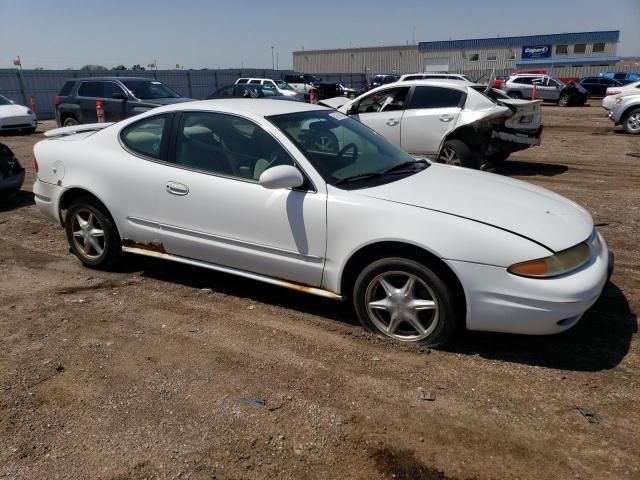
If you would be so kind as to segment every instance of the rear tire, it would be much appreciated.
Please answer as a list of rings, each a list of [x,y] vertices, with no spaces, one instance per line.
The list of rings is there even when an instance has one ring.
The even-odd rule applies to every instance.
[[[640,134],[640,108],[636,108],[627,113],[624,118],[623,122],[623,126],[625,131],[630,134]]]
[[[460,166],[468,168],[478,168],[478,164],[476,159],[467,145],[463,142],[459,140],[447,140],[443,145],[440,153],[438,157],[438,162],[456,166]]]
[[[370,331],[384,335],[399,341],[437,347],[446,343],[456,331],[461,322],[456,313],[453,293],[436,273],[426,266],[406,258],[391,257],[375,261],[365,267],[356,280],[353,291],[353,302],[359,321]]]
[[[558,105],[564,107],[565,107],[569,106],[570,102],[570,98],[568,95],[564,94],[562,95],[561,95],[558,101]]]
[[[93,197],[86,196],[75,199],[68,209],[65,216],[65,229],[67,238],[71,251],[85,266],[96,269],[108,269],[117,262],[122,252],[122,244],[115,224],[109,213],[103,205]]]
[[[512,91],[514,92],[509,92],[508,95],[510,98],[517,99],[521,99],[523,98],[521,93],[517,91]]]
[[[79,124],[79,123],[75,117],[71,116],[68,116],[63,122],[63,126],[66,127],[75,126]]]

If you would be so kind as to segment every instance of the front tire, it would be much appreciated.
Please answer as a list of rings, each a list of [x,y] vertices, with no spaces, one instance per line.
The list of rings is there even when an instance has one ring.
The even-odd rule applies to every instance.
[[[478,168],[477,162],[468,146],[463,142],[459,140],[448,140],[443,145],[440,153],[438,157],[438,162],[456,166],[460,166],[470,168]]]
[[[623,122],[623,126],[625,131],[630,134],[640,134],[640,107],[632,110],[626,114]]]
[[[514,92],[509,92],[508,95],[510,98],[517,99],[521,99],[523,98],[521,93],[517,91],[512,91]]]
[[[65,229],[67,238],[71,251],[85,266],[96,269],[106,269],[114,265],[120,257],[122,249],[121,241],[115,224],[105,207],[93,197],[80,197],[73,202],[67,211],[65,217]]]
[[[454,307],[454,295],[438,274],[426,266],[410,259],[390,257],[375,261],[367,266],[359,275],[354,285],[353,302],[359,321],[369,330],[403,342],[418,343],[422,345],[436,347],[443,345],[454,333],[460,323]]]
[[[63,123],[63,127],[67,127],[74,126],[78,125],[79,123],[75,117],[71,116],[70,116],[66,118]]]
[[[562,95],[561,95],[558,101],[559,106],[565,107],[569,106],[570,102],[570,98],[568,95],[564,94]]]

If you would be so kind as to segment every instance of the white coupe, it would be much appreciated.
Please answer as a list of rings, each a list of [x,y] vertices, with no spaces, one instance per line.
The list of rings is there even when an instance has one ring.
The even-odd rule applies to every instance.
[[[151,256],[233,274],[334,299],[351,299],[361,323],[371,330],[401,341],[441,345],[459,328],[528,334],[551,334],[571,328],[599,297],[612,266],[607,248],[588,213],[578,205],[550,191],[496,175],[414,159],[363,124],[339,112],[316,105],[255,99],[231,99],[184,103],[155,109],[115,124],[83,125],[54,130],[34,148],[37,177],[34,189],[37,206],[47,216],[64,226],[71,250],[87,267],[108,268],[125,252]],[[318,142],[328,130],[340,142],[337,150],[318,148]]]
[[[24,106],[16,104],[11,100],[1,95],[0,96],[0,132],[9,131],[25,131],[31,133],[35,132],[37,127],[37,118],[35,113],[28,108]]]

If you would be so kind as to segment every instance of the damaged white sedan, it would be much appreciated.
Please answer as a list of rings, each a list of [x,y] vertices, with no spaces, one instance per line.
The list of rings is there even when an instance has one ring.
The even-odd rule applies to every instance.
[[[89,268],[108,268],[125,252],[207,268],[334,299],[350,299],[363,326],[400,341],[441,345],[459,328],[528,334],[552,334],[572,327],[600,295],[612,266],[607,247],[586,210],[555,193],[526,183],[487,173],[417,160],[359,122],[335,110],[305,103],[231,99],[184,103],[158,108],[115,124],[82,125],[53,130],[34,149],[37,179],[33,188],[38,209],[65,228],[71,251]],[[321,148],[327,133],[338,142],[335,150]]]
[[[430,157],[444,163],[471,168],[485,169],[501,164],[511,153],[540,144],[541,129],[541,101],[534,101],[510,99],[496,90],[490,89],[485,96],[486,86],[460,81],[436,80],[418,80],[395,83],[376,88],[351,101],[336,99],[323,100],[321,104],[335,108],[358,120],[378,132],[395,145],[413,155]],[[328,148],[332,148],[332,138],[328,137],[324,142]]]

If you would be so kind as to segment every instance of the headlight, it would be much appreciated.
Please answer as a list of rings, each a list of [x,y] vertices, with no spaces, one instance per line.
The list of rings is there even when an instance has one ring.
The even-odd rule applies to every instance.
[[[551,256],[519,263],[513,265],[508,268],[509,273],[521,276],[537,278],[547,278],[562,275],[577,269],[587,263],[591,256],[591,249],[589,245],[589,240]],[[595,240],[591,242],[597,242],[597,235]]]
[[[624,97],[620,97],[616,99],[615,104],[619,105],[620,104],[624,102]]]

